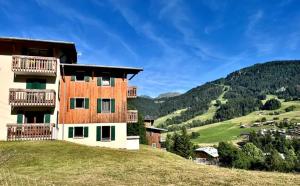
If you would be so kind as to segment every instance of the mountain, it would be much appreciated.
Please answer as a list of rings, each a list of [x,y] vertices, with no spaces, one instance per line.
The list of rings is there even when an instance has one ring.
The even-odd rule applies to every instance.
[[[185,110],[178,116],[170,118],[166,121],[166,125],[170,125],[180,123],[188,120],[207,111],[212,101],[217,100],[221,97],[227,102],[220,104],[211,122],[221,121],[245,115],[260,108],[262,104],[261,100],[265,98],[267,94],[272,94],[277,96],[282,99],[289,100],[300,99],[300,61],[296,60],[288,60],[286,61],[273,61],[261,64],[257,64],[231,73],[227,76],[194,88],[181,95],[173,97],[165,97],[158,100],[143,98],[139,98],[135,99],[129,103],[131,107],[137,108],[142,115],[151,115],[155,117],[164,116],[178,110],[183,109]]]
[[[159,96],[156,97],[156,99],[167,98],[178,96],[182,93],[174,92],[167,92],[169,93],[164,93],[159,95]]]

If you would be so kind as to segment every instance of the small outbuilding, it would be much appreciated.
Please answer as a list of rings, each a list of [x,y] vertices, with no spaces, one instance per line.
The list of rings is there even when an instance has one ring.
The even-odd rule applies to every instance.
[[[194,152],[195,152],[195,159],[196,163],[208,164],[212,164],[214,165],[218,164],[219,159],[218,150],[216,148],[212,147],[199,147],[201,148],[197,148]]]

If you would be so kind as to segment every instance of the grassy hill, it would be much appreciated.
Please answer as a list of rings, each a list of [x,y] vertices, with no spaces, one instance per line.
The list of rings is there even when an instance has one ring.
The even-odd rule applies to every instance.
[[[244,124],[248,125],[264,117],[268,120],[272,120],[276,117],[278,117],[278,120],[282,120],[286,118],[300,122],[300,101],[291,101],[287,102],[282,102],[281,108],[274,111],[256,111],[249,114],[245,116],[239,117],[233,119],[212,124],[200,127],[193,128],[188,130],[190,132],[197,132],[201,135],[196,139],[193,140],[193,142],[198,144],[201,143],[216,143],[222,141],[226,141],[239,140],[240,138],[239,136],[241,132],[248,132],[252,130],[258,130],[263,127],[240,128],[240,124]],[[284,109],[292,105],[295,106],[295,110],[290,112],[285,112]],[[274,112],[278,112],[281,114],[275,115],[269,115]],[[270,98],[275,96],[269,96]]]
[[[295,174],[288,174],[272,172],[247,171],[243,170],[221,168],[212,166],[197,165],[176,155],[170,153],[144,146],[140,151],[134,151],[118,150],[94,147],[90,147],[59,141],[34,141],[30,142],[0,142],[0,185],[300,185],[300,176]]]
[[[265,95],[270,94],[275,95],[283,99],[289,100],[300,99],[300,61],[287,60],[285,61],[274,61],[261,64],[257,64],[234,72],[227,76],[194,88],[181,95],[175,97],[156,100],[157,99],[135,99],[129,104],[138,109],[144,115],[150,115],[160,117],[164,116],[162,127],[179,124],[186,123],[200,118],[200,120],[210,119],[213,117],[216,121],[227,120],[238,117],[244,116],[258,109],[261,105],[261,101]],[[224,101],[220,100],[223,104],[217,108],[213,108],[211,104],[220,98],[221,96]],[[173,115],[182,109],[186,109],[178,114]],[[224,87],[230,88],[224,91]],[[207,117],[207,111],[211,114]]]

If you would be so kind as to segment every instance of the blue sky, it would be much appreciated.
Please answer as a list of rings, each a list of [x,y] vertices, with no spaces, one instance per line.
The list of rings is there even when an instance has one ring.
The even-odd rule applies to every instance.
[[[87,64],[118,65],[124,66],[143,67],[144,71],[133,79],[130,84],[139,86],[139,94],[155,96],[161,93],[173,91],[184,92],[194,87],[224,76],[233,71],[253,64],[272,60],[287,59],[300,59],[300,2],[295,0],[264,0],[234,0],[230,1],[222,0],[154,0],[150,1],[142,0],[110,0],[104,1],[88,0],[34,0],[30,1],[12,0],[0,0],[0,36],[5,36],[72,41],[76,43],[78,54],[78,63]]]

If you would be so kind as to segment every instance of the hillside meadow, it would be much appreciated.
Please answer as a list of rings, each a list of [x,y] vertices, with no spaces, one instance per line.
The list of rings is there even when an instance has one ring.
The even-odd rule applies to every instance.
[[[105,148],[93,147],[84,146],[61,141],[32,141],[30,142],[0,142],[0,151],[1,155],[0,164],[0,185],[300,185],[300,176],[296,174],[289,174],[273,172],[263,172],[221,168],[212,166],[197,165],[176,155],[160,150],[151,148],[147,146],[141,146],[141,150],[137,151],[118,150]]]

